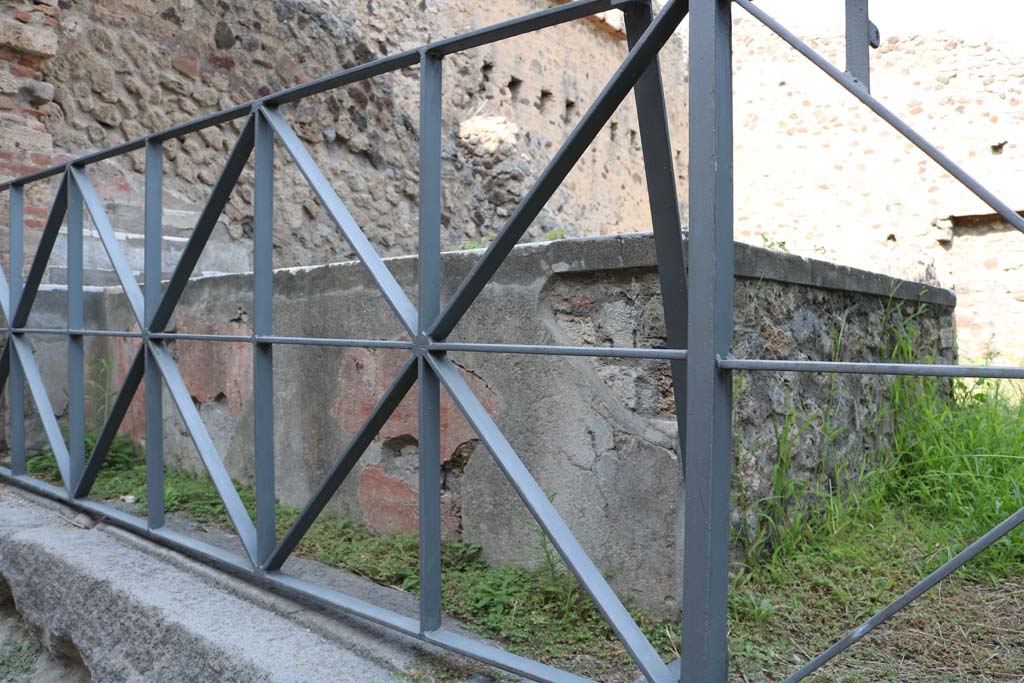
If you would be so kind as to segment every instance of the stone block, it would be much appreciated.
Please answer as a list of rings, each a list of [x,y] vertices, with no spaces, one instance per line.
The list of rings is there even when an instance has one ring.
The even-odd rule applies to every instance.
[[[5,94],[13,94],[18,92],[18,81],[6,70],[0,70],[0,93]]]
[[[53,142],[51,134],[44,130],[6,120],[0,120],[0,135],[6,147],[27,150],[43,150],[50,151],[53,147]]]
[[[58,44],[56,31],[50,27],[6,21],[0,23],[0,45],[22,53],[44,57],[51,57],[57,54]]]
[[[21,82],[18,91],[34,106],[40,106],[52,101],[54,98],[55,89],[53,85],[44,81],[32,79]],[[0,83],[1,88],[3,83]]]
[[[183,681],[294,683],[394,683],[408,679],[407,672],[415,668],[421,657],[410,642],[347,620],[326,619],[299,605],[238,582],[159,547],[105,526],[94,527],[91,517],[78,524],[73,511],[43,507],[2,489],[0,503],[0,583],[16,602],[18,611],[53,656],[75,659],[87,670],[85,677],[61,680],[134,683],[167,683]],[[320,566],[320,583],[339,582],[329,569]],[[345,590],[361,589],[357,580],[347,579]]]
[[[176,56],[172,62],[173,68],[181,74],[191,78],[197,77],[199,72],[198,57],[193,54],[185,53]]]

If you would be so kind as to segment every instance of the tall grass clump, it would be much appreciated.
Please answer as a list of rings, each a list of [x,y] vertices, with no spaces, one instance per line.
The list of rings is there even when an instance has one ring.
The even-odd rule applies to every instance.
[[[892,381],[889,407],[892,425],[888,467],[882,468],[876,482],[887,505],[930,523],[935,551],[929,564],[944,561],[1024,505],[1021,486],[1024,481],[1024,400],[1020,385],[1011,381],[947,379],[932,377],[898,377]],[[1020,572],[1024,553],[1024,536],[1014,531],[966,567],[967,575],[994,577]],[[910,316],[891,316],[895,338],[891,359],[903,362],[922,362],[918,356],[918,327],[914,322],[927,310],[922,303]]]
[[[892,401],[894,418],[891,439],[891,467],[881,479],[889,504],[943,525],[948,538],[939,561],[951,555],[1024,506],[1021,486],[1024,481],[1024,402],[1018,385],[990,380],[944,382],[936,378],[904,378],[894,382]],[[970,566],[969,572],[995,576],[1020,571],[1024,555],[1024,537],[1016,531],[997,543]]]
[[[907,377],[892,377],[886,402],[879,410],[880,428],[886,435],[878,451],[864,459],[861,470],[831,478],[840,488],[824,490],[821,485],[791,476],[794,445],[808,427],[831,430],[826,409],[801,421],[793,407],[774,428],[778,455],[772,474],[772,494],[758,502],[759,526],[753,542],[746,544],[744,572],[771,573],[800,554],[832,552],[838,544],[870,543],[880,529],[897,530],[920,572],[927,572],[948,559],[1024,505],[1024,391],[1021,384],[1008,381]],[[940,362],[921,353],[920,329],[926,305],[907,310],[891,301],[883,316],[892,343],[888,355],[893,362]],[[965,574],[973,578],[996,578],[1024,572],[1024,532],[1015,531],[970,563]],[[832,457],[834,467],[842,460]],[[844,553],[859,549],[846,547]]]

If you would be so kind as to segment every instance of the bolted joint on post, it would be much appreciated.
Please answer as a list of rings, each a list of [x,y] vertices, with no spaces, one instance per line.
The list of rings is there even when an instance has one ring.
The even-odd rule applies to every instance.
[[[652,0],[618,0],[612,4],[612,9],[616,9],[626,13],[640,11],[649,11],[653,13],[654,8]]]
[[[869,19],[869,0],[846,0],[845,18],[846,22],[846,74],[858,85],[870,93],[870,51],[872,47],[879,47],[879,33],[877,28]]]
[[[277,112],[279,105],[275,102],[268,99],[261,99],[253,102],[251,108],[251,115],[258,116],[266,112]]]
[[[422,333],[415,336],[412,341],[413,345],[413,355],[419,359],[426,359],[431,352],[433,341],[428,334]]]
[[[421,65],[427,61],[436,61],[440,62],[444,60],[445,55],[442,51],[429,45],[421,47],[418,51]]]

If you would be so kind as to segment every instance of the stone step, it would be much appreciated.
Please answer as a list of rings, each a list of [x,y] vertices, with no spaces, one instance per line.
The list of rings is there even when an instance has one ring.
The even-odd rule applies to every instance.
[[[223,230],[215,230],[197,265],[195,275],[203,275],[245,272],[251,270],[250,250],[247,245],[230,239]],[[91,285],[118,284],[105,248],[96,231],[85,229],[83,244],[83,264],[85,271],[85,283]],[[128,266],[140,277],[143,272],[145,258],[145,241],[143,235],[120,231],[115,233]],[[55,284],[67,284],[67,234],[65,228],[58,237],[51,254],[46,281]],[[176,267],[188,241],[186,237],[166,235],[162,239],[161,262],[162,276],[166,279]]]
[[[145,218],[144,206],[110,203],[104,206],[111,223],[115,228],[122,231],[141,235],[144,231]],[[165,236],[188,237],[194,228],[201,211],[199,207],[183,207],[171,208],[165,205],[163,209],[163,232]]]

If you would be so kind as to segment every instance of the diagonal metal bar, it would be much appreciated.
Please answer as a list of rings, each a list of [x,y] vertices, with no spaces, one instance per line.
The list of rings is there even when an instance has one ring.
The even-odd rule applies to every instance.
[[[203,462],[248,555],[256,567],[256,529],[220,457],[173,358],[166,346],[149,341],[147,345],[184,422],[192,440]]]
[[[11,343],[6,339],[0,354],[0,393],[2,393],[4,387],[10,378],[11,374],[11,364],[12,360]]]
[[[688,335],[687,265],[683,242],[682,227],[666,105],[659,61],[656,57],[634,88],[654,238],[667,342],[670,349],[686,350]],[[678,439],[681,453],[686,442],[686,363],[682,360],[673,360],[670,365],[676,409]],[[625,26],[631,47],[635,45],[652,21],[651,5],[640,3],[624,11]]]
[[[854,79],[836,67],[765,12],[748,0],[733,0],[749,13],[822,70],[944,169],[1015,228],[1024,233],[1024,219],[1008,205],[997,197],[950,158],[922,136],[874,97]]]
[[[563,559],[643,673],[649,681],[669,681],[669,670],[598,569],[580,545],[547,496],[527,469],[506,438],[464,379],[456,365],[446,357],[428,354],[429,361],[444,386],[538,523],[549,537]]]
[[[107,214],[86,170],[82,168],[72,166],[70,170],[72,179],[79,191],[96,229],[123,291],[127,297],[130,307],[141,328],[145,328],[144,303],[142,291],[137,282],[135,276],[124,255]]]
[[[171,277],[160,303],[150,322],[149,328],[151,332],[160,332],[164,331],[205,247],[210,236],[246,164],[254,145],[255,133],[254,117],[249,116],[237,140],[201,214],[190,238]]]
[[[300,514],[281,540],[264,567],[268,571],[275,571],[280,569],[357,463],[364,452],[408,393],[417,379],[418,367],[416,358],[411,358],[405,364],[358,431]]]
[[[622,102],[656,57],[688,11],[688,2],[684,0],[670,0],[647,29],[580,121],[514,211],[484,254],[471,270],[430,330],[430,336],[436,341],[443,341],[449,335],[532,223]]]
[[[367,238],[288,122],[280,112],[272,108],[264,108],[262,112],[342,234],[373,279],[409,334],[415,337],[418,332],[418,320],[417,311],[379,255]]]
[[[18,300],[18,306],[13,312],[13,317],[10,321],[11,326],[15,328],[24,327],[26,323],[44,274],[68,206],[68,177],[65,173],[61,180],[55,196],[28,275],[24,282],[22,290]]]
[[[99,435],[81,476],[74,489],[73,497],[80,498],[88,496],[112,444],[129,409],[144,375],[145,365],[145,349],[143,345],[135,355],[109,414]]]
[[[70,456],[54,411],[34,357],[32,349],[28,342],[19,335],[13,334],[8,338],[14,346],[14,350],[23,372],[25,380],[36,405],[43,427],[52,450],[66,490],[70,492],[73,485],[70,475]]]
[[[11,291],[6,274],[1,264],[0,267],[0,311],[8,322],[10,321],[10,313],[11,307],[9,304],[12,297]]]
[[[785,679],[784,683],[797,683],[813,673],[864,637],[887,620],[937,585],[1015,529],[1024,522],[1024,507],[1016,512],[934,571],[898,598],[861,625],[853,630],[794,674]]]

